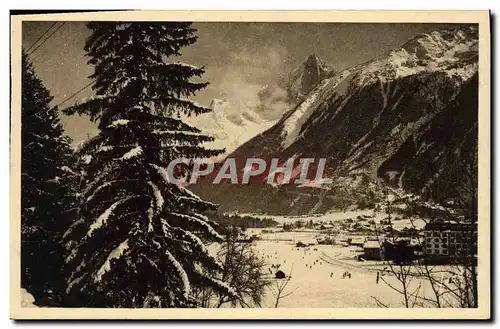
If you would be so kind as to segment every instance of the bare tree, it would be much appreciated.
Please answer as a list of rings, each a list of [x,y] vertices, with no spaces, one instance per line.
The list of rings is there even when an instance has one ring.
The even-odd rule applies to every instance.
[[[446,199],[431,194],[435,202],[424,202],[420,199],[413,196],[404,195],[393,189],[386,188],[408,207],[410,214],[427,224],[436,214],[429,213],[428,208],[436,209],[441,218],[459,223],[470,223],[459,226],[462,230],[458,236],[462,240],[457,242],[467,247],[460,250],[449,249],[456,256],[453,263],[449,264],[445,267],[432,266],[427,263],[429,256],[423,247],[423,263],[415,266],[401,267],[395,267],[390,260],[386,262],[390,273],[398,279],[402,288],[389,284],[383,277],[382,279],[389,287],[402,295],[405,307],[451,307],[474,308],[478,307],[477,274],[477,144],[472,151],[465,154],[454,153],[450,162],[452,166],[456,166],[455,170],[450,170],[441,177],[448,186],[448,195]],[[429,282],[432,292],[432,296],[425,296],[419,293],[422,281],[415,290],[409,291],[408,286],[413,277],[418,277]],[[432,235],[444,242],[441,232],[435,231]],[[417,236],[420,245],[424,245],[426,241]],[[386,306],[383,302],[374,298],[379,306]],[[412,227],[418,231],[414,220],[410,220]],[[388,209],[392,208],[389,204]],[[426,203],[427,207],[422,205]]]
[[[466,247],[465,248],[453,251],[457,257],[449,269],[444,271],[448,275],[449,280],[440,280],[436,276],[427,275],[427,279],[437,286],[441,296],[440,304],[444,307],[457,306],[454,302],[458,302],[458,306],[464,308],[478,308],[477,258],[477,188],[478,184],[477,165],[477,143],[474,143],[471,149],[464,147],[458,152],[454,152],[451,157],[450,166],[454,167],[454,170],[450,170],[442,176],[450,195],[446,200],[434,197],[441,205],[440,209],[446,219],[465,224],[460,226],[459,243]],[[415,212],[421,216],[418,211]]]
[[[252,247],[251,241],[240,239],[238,230],[234,228],[229,228],[226,233],[226,241],[221,247],[217,255],[218,260],[222,265],[222,271],[219,279],[229,285],[234,290],[236,294],[232,295],[216,292],[209,288],[203,288],[196,291],[195,296],[201,307],[212,307],[219,308],[226,304],[228,304],[234,307],[238,306],[243,307],[261,307],[263,297],[267,287],[272,283],[267,277],[265,271],[266,262],[257,256]]]
[[[290,275],[286,276],[286,277],[281,279],[277,277],[274,281],[274,284],[269,287],[271,292],[272,292],[275,297],[274,308],[278,308],[280,301],[289,296],[293,294],[298,288],[288,292],[285,291],[292,277],[293,267],[292,268],[291,272],[290,270]]]
[[[412,262],[406,262],[400,259],[394,264],[393,261],[394,257],[385,258],[386,267],[380,272],[380,280],[393,290],[400,294],[403,298],[402,305],[408,308],[417,306],[419,294],[421,290],[421,284],[420,282],[416,288],[411,287],[414,278],[415,270]],[[405,248],[405,246],[399,246],[400,243],[395,235],[394,230],[390,230],[389,235],[376,227],[376,232],[377,236],[385,235],[385,239],[381,243],[379,239],[379,245],[382,250],[388,250],[388,244],[393,245],[393,255],[398,252],[398,248]],[[379,299],[373,296],[372,297],[378,306],[385,307],[389,307]],[[394,283],[390,283],[387,277],[394,277],[397,281]]]

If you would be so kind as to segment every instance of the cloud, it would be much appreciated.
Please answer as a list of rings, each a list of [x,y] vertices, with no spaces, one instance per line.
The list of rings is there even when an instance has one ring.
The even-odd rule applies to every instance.
[[[278,119],[286,110],[288,105],[285,101],[286,97],[286,91],[278,86],[279,81],[290,72],[287,59],[288,53],[284,47],[277,45],[263,47],[259,49],[241,48],[236,51],[232,51],[229,55],[226,63],[212,71],[210,80],[213,88],[220,90],[222,95],[233,107],[228,111],[236,111],[242,113],[247,110],[253,110],[266,119]]]

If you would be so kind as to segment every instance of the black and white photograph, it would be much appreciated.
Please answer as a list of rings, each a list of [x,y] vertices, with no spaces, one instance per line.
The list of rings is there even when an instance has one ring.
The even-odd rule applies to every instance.
[[[438,318],[485,319],[490,317],[490,196],[489,13],[485,11],[451,13],[373,12],[373,22],[342,12],[291,19],[227,13],[216,20],[215,13],[179,14],[165,12],[133,13],[92,13],[12,16],[12,57],[11,205],[11,268],[11,316],[22,318],[83,318],[76,314],[88,310],[85,317],[116,318],[331,318]],[[160,311],[143,316],[146,308]]]

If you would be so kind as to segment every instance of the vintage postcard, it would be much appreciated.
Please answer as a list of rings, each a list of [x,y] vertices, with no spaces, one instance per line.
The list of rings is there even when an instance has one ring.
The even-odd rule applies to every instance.
[[[490,319],[490,34],[489,11],[257,11],[253,12],[179,11],[131,11],[11,16],[11,63],[12,81],[11,132],[11,318],[22,319]]]

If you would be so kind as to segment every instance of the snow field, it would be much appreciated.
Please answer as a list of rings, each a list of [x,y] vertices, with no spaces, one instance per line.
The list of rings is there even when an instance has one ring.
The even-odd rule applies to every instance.
[[[292,308],[365,308],[379,307],[373,297],[391,307],[403,307],[403,296],[390,288],[381,280],[376,284],[377,270],[382,270],[385,266],[379,262],[359,262],[354,259],[355,255],[361,253],[356,251],[356,248],[324,245],[316,245],[304,248],[296,248],[292,241],[284,241],[261,240],[254,243],[257,254],[268,262],[269,266],[278,265],[281,270],[292,277],[284,293],[294,292],[280,301],[279,307]],[[421,295],[432,298],[432,291],[429,282],[418,278],[414,278],[409,286],[412,290],[417,289],[421,282]],[[274,307],[275,297],[269,290],[264,299],[264,307]],[[400,289],[401,285],[394,276],[386,275],[383,277],[392,285]],[[343,278],[343,273],[347,271],[351,274],[351,278]],[[273,279],[276,268],[272,268],[270,275]],[[304,233],[299,238],[307,238]]]

